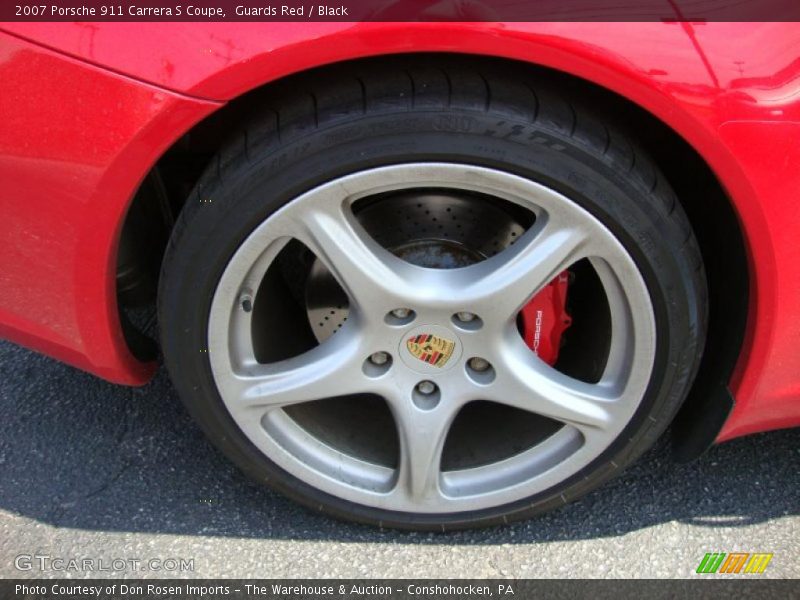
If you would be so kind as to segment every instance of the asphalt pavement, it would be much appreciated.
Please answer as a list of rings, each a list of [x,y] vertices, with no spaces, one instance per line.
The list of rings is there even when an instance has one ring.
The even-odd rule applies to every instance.
[[[706,552],[772,552],[774,557],[761,577],[800,577],[800,429],[761,434],[716,446],[698,461],[687,465],[674,464],[663,441],[620,477],[580,501],[538,519],[495,529],[447,534],[400,533],[340,522],[308,511],[281,496],[248,480],[208,443],[186,413],[162,368],[153,382],[139,389],[116,386],[8,343],[0,342],[0,577],[446,577],[691,577]],[[103,571],[76,569],[68,560],[86,558]]]

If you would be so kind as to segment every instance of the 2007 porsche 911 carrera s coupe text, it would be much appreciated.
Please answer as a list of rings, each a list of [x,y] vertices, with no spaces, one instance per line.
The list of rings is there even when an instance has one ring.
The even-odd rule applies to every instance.
[[[634,22],[630,23],[416,22],[304,23],[0,23],[0,336],[122,385],[148,382],[160,356],[189,411],[214,443],[247,474],[318,511],[385,527],[444,530],[508,522],[556,508],[587,493],[622,471],[669,429],[677,459],[689,460],[717,441],[800,423],[800,26],[790,23]]]

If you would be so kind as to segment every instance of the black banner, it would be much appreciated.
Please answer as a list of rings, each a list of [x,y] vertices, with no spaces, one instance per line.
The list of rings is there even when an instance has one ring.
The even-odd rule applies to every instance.
[[[681,598],[759,599],[780,598],[788,600],[800,598],[800,591],[796,581],[747,578],[721,579],[705,576],[699,576],[695,579],[675,580],[667,582],[656,580],[337,580],[123,580],[0,580],[0,595],[3,599],[48,600],[109,599],[208,600],[229,599],[358,600],[366,598],[406,600],[460,599],[475,600],[487,598],[506,599],[549,598],[571,600],[590,597],[594,600],[619,600],[623,598],[646,598],[654,600]]]
[[[800,21],[800,3],[796,0],[619,0],[612,2],[605,0],[331,0],[318,3],[313,0],[3,0],[0,4],[0,21],[316,21],[397,21],[601,21]]]

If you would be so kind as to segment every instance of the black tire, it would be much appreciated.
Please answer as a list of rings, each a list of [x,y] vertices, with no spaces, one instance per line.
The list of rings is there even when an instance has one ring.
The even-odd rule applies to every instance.
[[[440,531],[510,522],[556,508],[587,493],[624,469],[656,441],[674,417],[692,384],[704,345],[707,316],[707,290],[698,245],[686,217],[669,184],[644,153],[607,118],[599,117],[549,86],[529,80],[528,72],[447,62],[435,68],[411,59],[377,67],[353,67],[291,82],[293,91],[273,93],[257,118],[231,139],[206,170],[179,216],[164,260],[159,291],[159,317],[163,353],[168,370],[188,409],[213,442],[246,473],[311,508],[341,518],[390,527]],[[648,390],[632,421],[610,447],[587,468],[545,492],[519,502],[479,511],[444,515],[398,513],[357,505],[321,492],[283,471],[252,445],[231,419],[215,386],[205,348],[211,298],[226,263],[245,237],[274,211],[313,186],[351,172],[380,165],[427,160],[470,163],[501,169],[545,184],[581,204],[611,230],[631,254],[645,279],[655,311],[657,332],[656,360]]]

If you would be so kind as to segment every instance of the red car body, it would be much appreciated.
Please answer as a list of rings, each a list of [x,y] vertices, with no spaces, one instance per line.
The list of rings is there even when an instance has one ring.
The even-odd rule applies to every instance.
[[[734,207],[743,233],[749,268],[750,294],[745,340],[729,385],[737,404],[718,436],[719,441],[754,432],[800,424],[800,206],[800,28],[791,23],[650,23],[0,23],[0,232],[0,335],[114,382],[134,385],[146,383],[156,366],[136,360],[123,339],[115,296],[116,255],[122,224],[137,187],[159,158],[190,128],[237,97],[279,78],[314,67],[356,58],[410,52],[444,52],[503,57],[546,67],[582,78],[627,98],[663,122],[696,150],[716,176]]]

